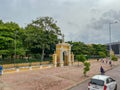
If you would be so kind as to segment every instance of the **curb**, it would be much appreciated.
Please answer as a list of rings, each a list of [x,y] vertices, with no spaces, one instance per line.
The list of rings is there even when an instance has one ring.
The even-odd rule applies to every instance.
[[[50,68],[52,68],[52,66],[44,66],[46,67],[42,66],[42,68],[40,67],[34,68],[36,67],[30,68],[31,67],[19,68],[18,72],[14,67],[13,69],[9,69],[9,71],[4,71],[3,69],[3,75],[6,74],[16,73],[21,72],[29,71],[34,70],[32,71],[36,70],[40,70]]]

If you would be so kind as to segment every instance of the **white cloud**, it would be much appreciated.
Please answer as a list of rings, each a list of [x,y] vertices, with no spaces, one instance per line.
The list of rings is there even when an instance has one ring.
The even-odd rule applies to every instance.
[[[2,21],[14,21],[18,23],[22,26],[25,26],[25,23],[29,23],[34,19],[40,16],[50,16],[54,18],[58,22],[57,24],[61,27],[62,33],[66,34],[65,35],[65,40],[82,41],[88,43],[106,43],[109,41],[108,38],[108,27],[106,23],[107,22],[111,20],[118,19],[120,15],[120,9],[119,11],[120,6],[119,5],[120,1],[118,0],[1,0],[0,7],[0,12],[1,16],[0,18],[4,20]],[[113,38],[112,36],[113,41],[115,40],[119,40],[119,36],[118,33],[113,32]],[[119,28],[119,24],[118,26],[112,28],[116,28],[117,32],[119,32],[117,28]]]

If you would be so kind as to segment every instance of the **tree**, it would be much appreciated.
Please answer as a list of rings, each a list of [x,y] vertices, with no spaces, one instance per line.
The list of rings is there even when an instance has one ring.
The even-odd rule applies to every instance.
[[[72,46],[72,49],[71,50],[75,55],[76,58],[76,55],[83,54],[89,57],[90,59],[90,57],[95,58],[99,56],[99,52],[102,52],[106,54],[107,56],[107,47],[105,45],[99,44],[86,44],[82,42],[78,41],[80,42],[76,42],[68,41],[68,44],[69,42]]]
[[[3,20],[0,20],[0,54],[2,57],[2,61],[6,63],[6,62],[9,63],[13,62],[13,60],[16,55],[18,56],[23,55],[21,56],[25,55],[25,51],[22,41],[20,37],[23,33],[21,33],[21,29],[17,23],[13,22],[7,22],[5,23],[1,21]]]
[[[1,31],[0,36],[0,52],[2,55],[3,60],[4,58],[4,56],[12,55],[13,57],[14,52],[14,48],[15,44],[14,46],[15,38],[15,33],[13,33],[17,30],[19,30],[19,25],[13,22],[9,22],[5,23],[2,22],[0,25],[0,33]],[[19,42],[18,40],[17,42]]]
[[[31,24],[28,24],[26,28],[27,36],[26,40],[29,44],[29,45],[28,47],[35,50],[36,48],[38,52],[39,50],[40,55],[42,52],[41,59],[42,61],[44,58],[45,53],[45,49],[50,49],[50,44],[55,44],[57,39],[57,35],[61,35],[61,33],[60,28],[56,25],[56,21],[52,20],[54,19],[50,17],[41,17],[39,18],[35,19],[37,20],[33,20]]]
[[[74,43],[69,42],[71,45],[72,43],[72,51],[73,51],[75,55],[79,55],[79,53],[84,54],[88,54],[87,48],[87,44],[86,46],[83,42],[72,42]]]
[[[77,60],[80,62],[84,63],[86,61],[86,57],[82,54],[81,55],[77,55]]]
[[[113,54],[111,60],[116,61],[118,61],[118,58],[114,55]]]
[[[105,58],[106,56],[106,54],[105,53],[100,51],[99,54],[100,58]]]
[[[86,57],[85,56],[81,54],[82,55],[77,55],[78,64],[80,62],[82,62],[84,65],[84,70],[83,73],[85,77],[86,75],[86,74],[90,69],[90,63],[88,62],[86,62]]]
[[[82,55],[77,55],[76,57],[78,61],[78,66],[80,61],[81,62],[84,63],[86,61],[86,57],[85,56],[81,54]]]
[[[90,63],[88,62],[84,62],[84,70],[83,73],[85,77],[87,73],[90,69]]]
[[[98,57],[99,56],[99,52],[103,52],[103,53],[107,54],[107,47],[105,45],[97,44],[92,44],[92,46],[94,49],[94,53],[91,54]],[[96,57],[95,56],[95,58],[96,58]]]

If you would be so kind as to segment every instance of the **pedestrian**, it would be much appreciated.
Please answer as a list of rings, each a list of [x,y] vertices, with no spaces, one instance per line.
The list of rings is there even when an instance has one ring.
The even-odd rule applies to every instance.
[[[97,61],[99,61],[99,58],[97,58]]]
[[[0,75],[2,75],[2,70],[3,70],[2,66],[0,66]]]
[[[104,59],[102,59],[102,63],[104,63]]]
[[[104,75],[105,73],[105,72],[102,66],[100,68],[101,75]]]
[[[107,65],[108,61],[106,58],[106,63]]]
[[[112,63],[110,59],[109,64],[112,68]]]

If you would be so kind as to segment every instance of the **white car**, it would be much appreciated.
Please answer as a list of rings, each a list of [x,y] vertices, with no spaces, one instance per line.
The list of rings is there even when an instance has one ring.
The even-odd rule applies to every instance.
[[[93,76],[88,84],[88,90],[117,90],[117,85],[116,81],[109,76],[103,75],[96,75],[94,76]]]

